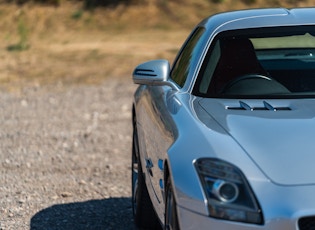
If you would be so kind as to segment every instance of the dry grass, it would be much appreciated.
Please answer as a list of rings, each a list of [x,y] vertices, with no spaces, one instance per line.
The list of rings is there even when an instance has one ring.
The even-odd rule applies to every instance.
[[[0,27],[2,32],[0,38],[0,82],[3,88],[15,88],[22,85],[64,84],[83,83],[98,83],[109,77],[129,77],[135,65],[148,59],[165,58],[171,61],[193,26],[206,16],[217,12],[235,9],[276,6],[311,6],[310,1],[295,1],[299,4],[289,5],[289,1],[265,0],[256,0],[256,4],[246,5],[243,1],[225,0],[223,4],[216,4],[208,0],[199,0],[185,1],[174,0],[172,1],[162,1],[165,3],[158,5],[151,3],[144,6],[137,6],[127,7],[122,5],[112,9],[96,9],[92,12],[82,11],[81,6],[64,2],[60,7],[41,6],[29,4],[21,7],[13,5],[0,4]]]

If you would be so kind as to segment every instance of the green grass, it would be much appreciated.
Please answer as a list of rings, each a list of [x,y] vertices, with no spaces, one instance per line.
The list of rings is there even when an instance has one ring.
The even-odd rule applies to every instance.
[[[25,13],[21,12],[18,17],[17,28],[17,32],[19,39],[18,43],[11,45],[10,44],[7,48],[8,51],[23,51],[29,49],[30,47],[28,39],[29,37],[29,30],[27,24],[23,15]]]

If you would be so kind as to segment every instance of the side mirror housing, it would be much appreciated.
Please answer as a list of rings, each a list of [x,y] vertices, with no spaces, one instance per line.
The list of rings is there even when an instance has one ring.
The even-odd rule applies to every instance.
[[[147,62],[141,64],[136,67],[133,73],[133,81],[135,84],[154,85],[167,85],[173,88],[173,89],[177,89],[177,86],[172,82],[168,80],[168,79],[170,72],[170,65],[168,61],[163,59],[159,59],[161,60],[154,60]]]

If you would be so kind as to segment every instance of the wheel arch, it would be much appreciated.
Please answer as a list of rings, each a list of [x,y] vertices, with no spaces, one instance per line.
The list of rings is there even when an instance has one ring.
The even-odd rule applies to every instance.
[[[131,119],[132,125],[132,141],[135,142],[135,141],[138,143],[133,143],[133,145],[136,144],[139,146],[139,142],[138,137],[137,127],[135,126],[137,126],[136,122],[137,124],[136,117],[136,112],[135,105],[133,102],[132,107],[132,115]],[[136,156],[138,159],[139,155],[139,153],[137,150],[136,152]]]
[[[133,102],[132,107],[132,115],[131,119],[133,120],[131,120],[133,127],[134,128],[136,120],[136,118],[135,105]]]
[[[164,165],[164,176],[163,180],[164,186],[164,194],[163,199],[164,197],[164,204],[166,201],[166,185],[167,181],[170,176],[170,173],[169,164],[168,160],[165,160]]]

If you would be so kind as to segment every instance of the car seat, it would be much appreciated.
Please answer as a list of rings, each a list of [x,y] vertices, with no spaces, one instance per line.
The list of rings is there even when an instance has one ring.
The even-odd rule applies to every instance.
[[[208,93],[213,94],[220,94],[226,85],[231,81],[238,77],[250,74],[259,74],[264,76],[268,76],[267,72],[261,65],[257,58],[252,42],[248,39],[229,38],[220,40],[221,54],[217,65],[213,74]]]

